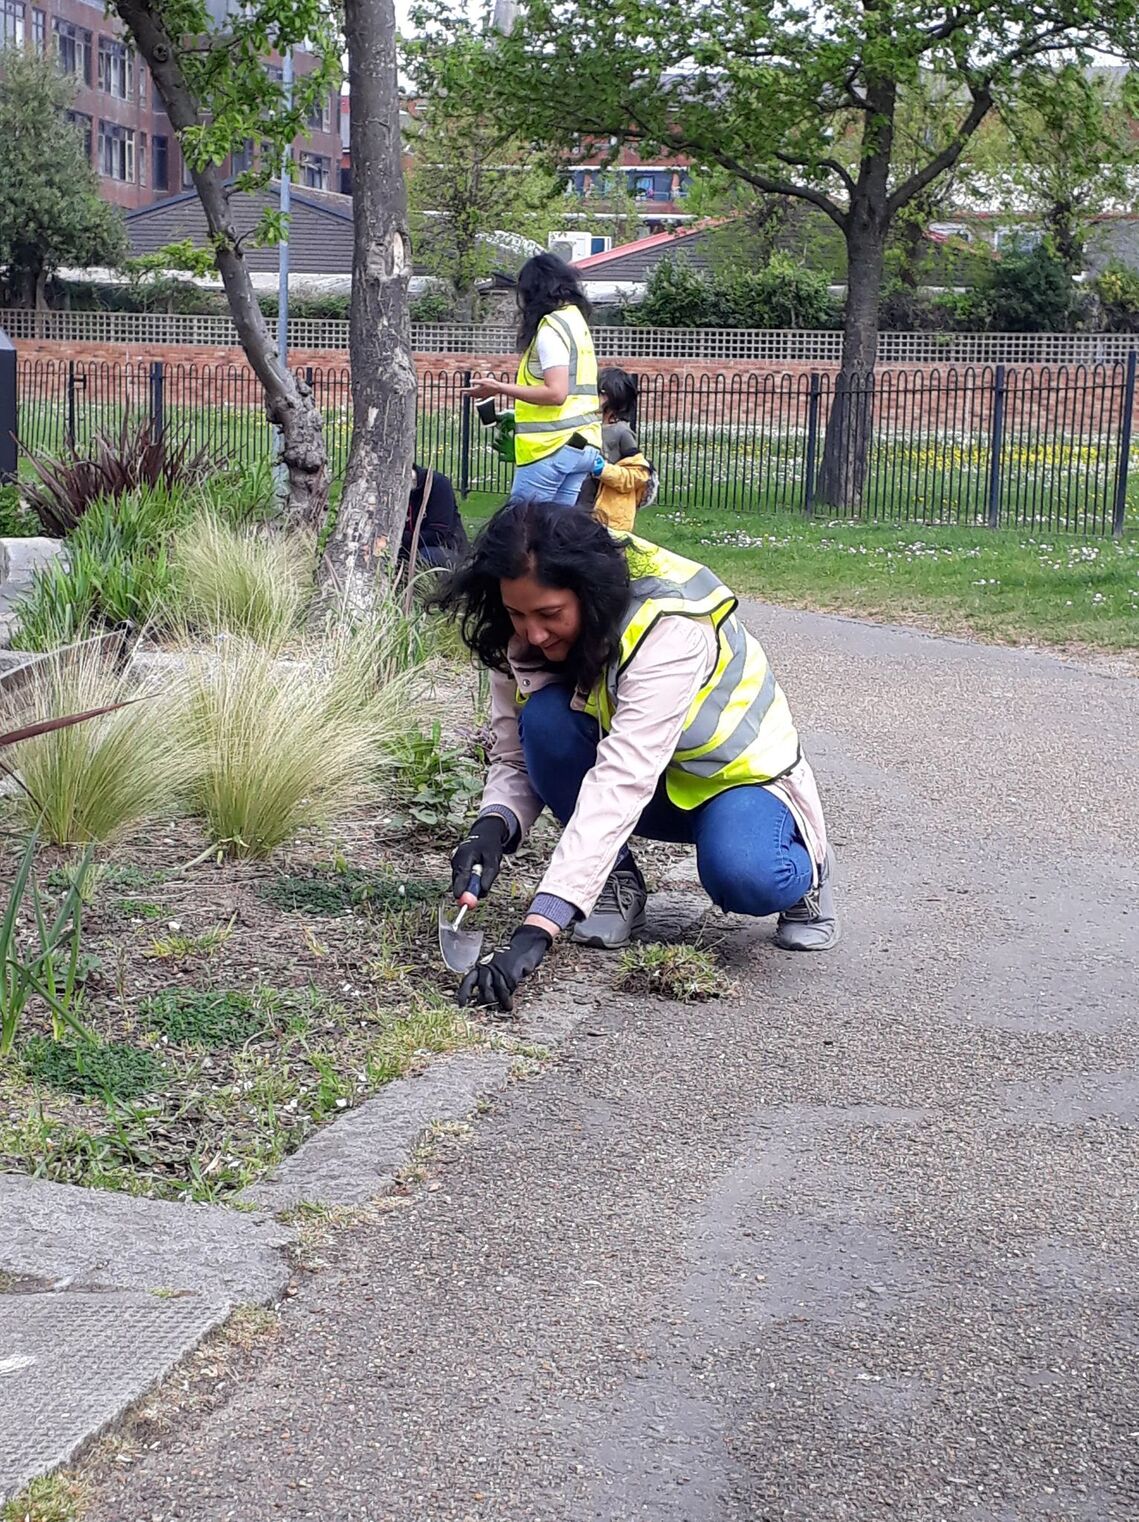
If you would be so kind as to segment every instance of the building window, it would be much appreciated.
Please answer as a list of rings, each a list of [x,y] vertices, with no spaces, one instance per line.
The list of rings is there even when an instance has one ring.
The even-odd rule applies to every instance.
[[[327,94],[322,100],[315,102],[308,112],[307,123],[310,128],[327,132],[332,131],[332,116],[331,97]]]
[[[148,88],[148,73],[144,64],[139,61],[136,65],[138,102],[143,107],[147,106]]]
[[[153,169],[153,187],[157,190],[169,190],[169,145],[167,136],[155,134],[152,141]]]
[[[654,176],[650,174],[635,174],[630,176],[630,188],[636,200],[641,201],[650,201],[656,199],[656,190]]]
[[[328,157],[302,151],[299,156],[300,176],[303,185],[309,188],[324,190],[330,188],[330,161]]]
[[[147,134],[139,131],[137,146],[137,167],[138,183],[140,187],[147,187],[148,181]]]
[[[44,10],[33,7],[32,14],[33,40],[36,51],[42,55],[46,49],[46,14]]]
[[[132,59],[126,44],[100,36],[98,52],[98,89],[116,99],[129,100],[131,96],[131,79]]]
[[[98,168],[101,175],[112,180],[124,183],[133,183],[135,178],[135,135],[133,130],[108,122],[99,122]]]
[[[90,87],[92,80],[92,33],[58,17],[53,19],[53,31],[56,43],[59,68],[62,73],[74,76]]]
[[[6,45],[23,45],[25,38],[25,23],[26,7],[22,0],[0,0],[0,42]]]
[[[92,120],[91,115],[69,110],[65,113],[67,120],[74,126],[81,131],[85,158],[90,165],[92,149]]]
[[[241,149],[234,152],[231,157],[232,172],[234,176],[250,171],[254,166],[255,145],[252,139],[246,139]]]

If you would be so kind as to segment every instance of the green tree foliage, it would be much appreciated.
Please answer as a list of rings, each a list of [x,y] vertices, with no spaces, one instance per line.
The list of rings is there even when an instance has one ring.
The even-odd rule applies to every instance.
[[[1139,150],[1132,126],[1139,108],[1139,86],[1128,77],[1121,81],[1070,63],[1046,75],[1029,74],[1016,96],[1004,104],[981,136],[978,168],[984,172],[995,205],[1044,229],[1057,253],[1073,276],[1083,270],[1088,229],[1095,218],[1108,210],[1129,208],[1134,203]]]
[[[994,262],[990,281],[984,295],[988,307],[989,325],[993,331],[1008,332],[1062,331],[1070,326],[1073,312],[1074,290],[1067,262],[1045,241],[1029,252],[1008,254]]]
[[[256,300],[230,204],[231,190],[225,175],[226,161],[250,140],[263,145],[258,164],[237,179],[237,189],[248,188],[278,172],[286,150],[305,130],[312,108],[339,82],[341,45],[336,13],[321,0],[262,0],[219,8],[201,0],[111,0],[109,11],[118,16],[147,67],[189,167],[209,231],[211,249],[240,342],[264,392],[268,417],[279,429],[288,481],[286,515],[297,525],[318,526],[327,508],[328,468],[321,419],[308,388],[293,375],[277,350]],[[267,67],[270,52],[304,45],[316,58],[316,67],[298,76],[291,96]],[[265,216],[256,239],[271,242],[283,233],[278,214]]]
[[[505,262],[521,264],[526,255],[525,242],[535,242],[544,247],[563,207],[563,186],[550,165],[536,160],[523,142],[503,131],[481,108],[477,85],[478,50],[473,50],[464,88],[460,47],[450,60],[453,72],[448,90],[433,94],[423,118],[406,136],[412,166],[408,175],[408,197],[412,234],[420,267],[448,283],[456,318],[472,321],[477,303],[477,284]]]
[[[74,100],[72,83],[58,73],[51,59],[33,52],[13,49],[0,54],[0,261],[11,302],[23,306],[43,305],[45,281],[60,267],[118,266],[127,246],[120,215],[101,198],[97,177],[85,158],[81,133],[64,116]]]
[[[481,104],[503,127],[548,144],[609,134],[721,169],[765,194],[790,196],[818,207],[838,226],[846,243],[848,287],[844,326],[844,354],[819,482],[820,501],[854,505],[861,492],[869,446],[869,412],[850,403],[856,375],[872,366],[877,354],[879,295],[888,237],[900,213],[952,168],[997,101],[1018,94],[1030,74],[1050,74],[1059,55],[1081,64],[1098,51],[1139,57],[1139,0],[1032,0],[994,0],[976,7],[916,0],[831,0],[827,7],[742,5],[733,0],[625,0],[523,0],[512,33],[488,44]],[[938,79],[953,124],[931,136],[912,165],[897,157],[899,111],[926,76]],[[418,18],[445,55],[445,36],[472,30],[460,4],[452,12],[426,11]]]
[[[764,267],[757,269],[730,268],[701,273],[682,260],[665,260],[652,270],[644,300],[629,311],[626,321],[633,325],[660,327],[815,329],[833,326],[837,315],[824,275],[807,269],[786,253],[775,253]]]
[[[1108,332],[1139,332],[1139,274],[1118,262],[1112,262],[1095,280],[1095,294],[1099,301],[1102,325]]]

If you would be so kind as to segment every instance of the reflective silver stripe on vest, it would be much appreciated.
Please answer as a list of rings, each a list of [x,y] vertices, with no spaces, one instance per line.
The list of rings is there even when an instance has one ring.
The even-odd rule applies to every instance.
[[[684,771],[695,775],[709,777],[717,773],[739,758],[755,741],[775,696],[776,684],[773,669],[769,666],[765,679],[757,696],[742,716],[738,725],[714,750],[696,760],[676,760],[674,764]]]
[[[546,318],[561,334],[567,344],[569,352],[569,390],[570,394],[575,393],[579,367],[579,348],[572,329],[567,321],[556,313],[550,313]]]
[[[650,575],[633,580],[630,589],[634,601],[622,625],[622,634],[627,629],[639,611],[642,603],[649,600],[678,600],[701,601],[718,591],[723,591],[726,600],[735,600],[733,595],[723,584],[715,573],[706,567],[702,567],[685,583],[671,582],[659,577]],[[635,546],[632,552],[635,557],[637,552]]]
[[[572,432],[582,427],[591,426],[599,421],[598,412],[590,412],[548,421],[516,421],[515,434],[535,434],[557,432]]]
[[[676,752],[699,750],[711,741],[743,675],[747,658],[747,636],[734,619],[728,619],[722,627],[732,654],[720,677],[716,687],[706,697],[691,725],[681,733]]]

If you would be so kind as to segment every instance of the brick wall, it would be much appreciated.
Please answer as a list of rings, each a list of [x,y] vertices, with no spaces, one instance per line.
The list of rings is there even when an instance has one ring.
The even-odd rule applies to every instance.
[[[159,359],[172,366],[231,366],[248,368],[243,353],[231,347],[165,346],[116,344],[80,345],[50,340],[24,340],[17,345],[21,360],[117,365],[142,365]],[[823,364],[769,363],[737,361],[643,360],[608,361],[640,372],[713,377],[762,373],[802,373],[837,368]],[[456,376],[468,371],[472,373],[513,373],[517,360],[513,355],[418,354],[415,361],[421,373]],[[347,354],[341,350],[292,350],[290,356],[293,366],[339,370],[347,365]]]
[[[23,396],[29,400],[59,395],[69,360],[82,367],[87,380],[84,402],[135,396],[142,406],[148,394],[150,364],[164,361],[167,405],[207,405],[221,395],[229,406],[259,406],[258,385],[241,351],[226,347],[100,345],[82,346],[42,340],[19,343]],[[767,430],[803,429],[807,426],[811,374],[820,375],[824,410],[837,366],[813,363],[664,361],[632,360],[627,367],[642,376],[642,419],[647,423],[669,420],[680,426],[752,425]],[[880,367],[875,381],[877,425],[913,432],[935,425],[962,434],[977,434],[990,428],[992,397],[991,371],[912,367]],[[1061,428],[1077,434],[1101,434],[1117,428],[1122,396],[1121,371],[1051,371],[1026,366],[1010,374],[1006,413],[1009,428],[1021,433]],[[506,355],[420,355],[416,357],[424,410],[453,409],[464,372],[513,374],[514,358]],[[290,356],[295,369],[313,368],[316,394],[326,412],[350,407],[348,356],[342,351],[295,351]]]

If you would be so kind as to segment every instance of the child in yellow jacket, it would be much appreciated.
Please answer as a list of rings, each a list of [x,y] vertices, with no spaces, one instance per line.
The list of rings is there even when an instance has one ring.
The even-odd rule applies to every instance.
[[[598,379],[599,398],[602,415],[602,448],[579,498],[579,505],[589,506],[594,517],[612,529],[632,531],[635,515],[647,491],[652,477],[652,467],[641,451],[631,425],[636,406],[637,388],[635,378],[616,366],[601,372]]]

